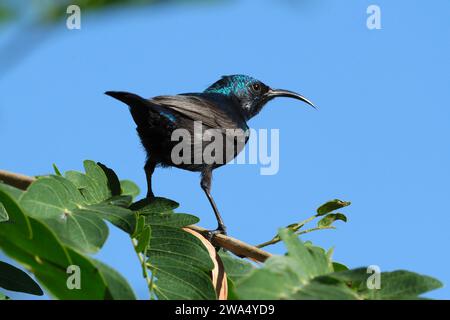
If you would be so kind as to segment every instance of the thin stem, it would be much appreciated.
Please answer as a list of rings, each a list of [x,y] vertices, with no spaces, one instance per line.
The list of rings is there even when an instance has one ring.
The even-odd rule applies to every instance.
[[[295,225],[295,227],[290,226],[286,227],[289,228],[294,231],[296,235],[301,235],[315,231],[329,229],[335,229],[335,227],[333,226],[323,226],[307,229],[299,232],[295,232],[298,230],[308,222],[312,221],[317,216],[314,216],[307,219],[300,223]],[[275,244],[281,241],[281,238],[278,236],[276,236],[270,240],[260,244],[255,247],[260,248],[262,248],[271,245]]]
[[[294,232],[298,230],[302,227],[309,222],[313,220],[318,216],[316,215],[314,215],[309,218],[298,223],[292,226],[291,228]],[[290,227],[289,225],[288,228]]]
[[[289,225],[285,228],[288,228],[295,232],[309,222],[313,220],[318,216],[316,215],[314,215],[300,222]],[[261,248],[277,243],[281,241],[280,237],[277,235],[275,235],[271,240],[264,242],[258,245],[256,245],[257,248]]]
[[[320,230],[331,229],[337,229],[333,226],[324,226],[320,227],[317,227],[304,230],[297,233],[295,234],[300,235],[301,235],[311,232]]]
[[[260,244],[256,246],[258,248],[262,248],[276,243],[282,240],[277,236],[275,237],[274,238],[270,240]]]
[[[147,285],[149,289],[150,295],[150,300],[152,297],[153,277],[153,273],[149,279],[148,269],[147,271],[147,269],[145,260],[146,252],[147,249],[144,250],[144,256],[142,256],[142,253],[137,251],[136,249],[137,245],[137,240],[131,237],[130,238],[131,240],[136,253],[140,262],[142,268],[143,276],[146,279]]]
[[[150,300],[154,300],[155,298],[154,289],[153,291],[154,279],[154,272],[152,271],[149,285],[150,299]],[[152,266],[148,263],[146,263],[150,266],[148,267]]]

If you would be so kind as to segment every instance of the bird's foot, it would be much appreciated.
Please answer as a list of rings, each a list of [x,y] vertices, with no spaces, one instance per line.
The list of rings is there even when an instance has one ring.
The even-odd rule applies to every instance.
[[[212,243],[213,238],[218,235],[221,234],[223,235],[227,235],[226,228],[224,227],[218,227],[217,229],[213,230],[208,230],[205,232],[207,240]],[[215,246],[216,250],[220,249],[220,247]]]
[[[215,236],[220,234],[225,235],[227,235],[226,231],[221,229],[217,229],[215,230],[208,230],[205,232],[206,234],[207,239],[211,242],[211,241]]]

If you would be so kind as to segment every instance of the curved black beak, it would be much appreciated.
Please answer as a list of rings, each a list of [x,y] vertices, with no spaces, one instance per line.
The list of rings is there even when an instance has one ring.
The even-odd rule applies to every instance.
[[[270,100],[277,97],[286,97],[295,99],[300,100],[306,103],[312,107],[316,109],[317,109],[315,105],[313,103],[303,96],[299,94],[292,91],[280,89],[269,89],[269,90],[266,94],[267,99]]]

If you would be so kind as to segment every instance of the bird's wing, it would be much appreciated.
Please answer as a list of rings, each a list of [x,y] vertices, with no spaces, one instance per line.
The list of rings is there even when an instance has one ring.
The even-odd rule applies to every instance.
[[[201,121],[203,125],[212,128],[234,129],[240,127],[239,122],[230,115],[211,100],[205,97],[190,95],[178,95],[174,96],[159,96],[149,100],[150,103],[159,105],[159,106],[164,107],[177,112],[183,116],[195,121]]]

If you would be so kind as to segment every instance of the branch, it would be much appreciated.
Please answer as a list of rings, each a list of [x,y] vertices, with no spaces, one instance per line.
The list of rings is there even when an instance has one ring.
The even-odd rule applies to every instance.
[[[301,235],[315,231],[329,229],[335,229],[335,227],[333,226],[318,226],[320,227],[316,227],[305,230],[298,232],[294,232],[294,234],[299,236]],[[278,236],[276,236],[270,240],[260,244],[255,247],[260,248],[275,244],[281,241],[281,238]],[[291,230],[295,231],[292,227]]]
[[[236,255],[240,257],[245,257],[250,258],[259,262],[263,262],[271,256],[271,254],[261,249],[251,245],[234,238],[220,234],[216,234],[211,240],[211,243],[215,246],[221,247],[232,252]],[[200,233],[205,236],[207,230],[199,226],[191,225],[189,228]]]
[[[0,181],[4,182],[4,183],[12,186],[22,190],[24,190],[36,179],[33,177],[31,177],[2,170],[0,170]]]
[[[271,254],[265,251],[234,238],[219,234],[211,238],[211,243],[215,246],[221,247],[231,252],[240,257],[246,257],[259,262],[263,262],[271,256]],[[25,191],[36,178],[6,171],[0,169],[0,181]],[[192,225],[187,227],[202,234],[207,238],[205,234],[207,230],[198,226]]]

